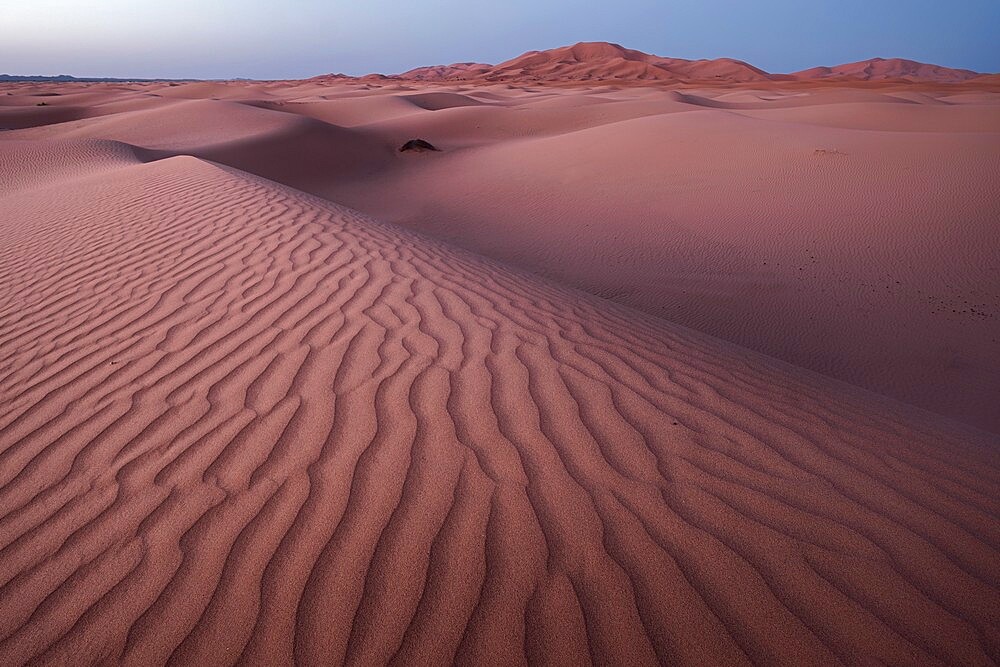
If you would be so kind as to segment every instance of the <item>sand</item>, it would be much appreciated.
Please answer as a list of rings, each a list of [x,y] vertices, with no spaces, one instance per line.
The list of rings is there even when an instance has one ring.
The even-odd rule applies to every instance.
[[[956,83],[977,79],[982,74],[970,70],[953,68],[898,58],[876,58],[829,67],[821,66],[789,74],[769,73],[746,62],[730,58],[690,60],[653,55],[607,42],[581,42],[573,45],[538,51],[531,51],[496,65],[470,62],[417,68],[392,77],[411,81],[457,81],[496,82],[500,81],[525,82],[590,81],[634,83],[651,81],[733,83],[781,81],[811,81],[828,79],[838,81],[879,81]],[[367,78],[386,79],[385,75],[371,75]]]
[[[292,82],[265,84],[152,84],[100,94],[94,86],[43,97],[20,94],[23,104],[0,108],[33,127],[3,133],[7,147],[62,141],[118,141],[149,157],[192,155],[265,177],[580,289],[847,382],[997,433],[1000,427],[1000,269],[996,223],[1000,216],[1000,94],[967,86],[871,85],[804,87],[800,84],[678,89],[594,86],[589,88],[472,86]],[[444,150],[430,155],[398,155],[398,147],[418,137]],[[49,108],[76,107],[81,119],[51,124]],[[0,176],[19,179],[35,160]],[[37,109],[34,99],[47,99],[51,106]]]
[[[1000,661],[1000,462],[997,245],[1000,95],[971,87],[776,84],[693,89],[307,81],[227,84],[11,84],[1,91],[0,131],[0,664],[443,664],[746,664],[990,664]],[[411,138],[427,139],[442,152],[398,153]]]
[[[978,73],[969,70],[949,68],[898,58],[875,58],[831,67],[817,67],[792,74],[794,78],[805,79],[842,78],[864,80],[901,80],[949,82],[964,81],[978,77]]]

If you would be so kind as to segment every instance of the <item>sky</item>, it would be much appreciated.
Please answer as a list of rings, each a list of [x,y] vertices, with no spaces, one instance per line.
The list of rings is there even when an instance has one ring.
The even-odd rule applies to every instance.
[[[1000,72],[1000,0],[605,0],[509,0],[491,3],[463,0],[0,0],[0,73],[155,78],[303,78],[336,71],[356,75],[373,72],[396,73],[418,66],[467,61],[498,63],[530,50],[552,48],[582,41],[607,41],[658,55],[694,59],[726,56],[744,60],[771,72],[786,72],[877,57],[898,57],[986,72]]]

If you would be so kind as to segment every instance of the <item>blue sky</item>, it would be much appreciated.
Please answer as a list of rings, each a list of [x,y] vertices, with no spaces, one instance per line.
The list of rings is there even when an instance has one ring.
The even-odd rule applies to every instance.
[[[0,0],[0,73],[107,76],[222,78],[299,78],[330,72],[355,74],[399,72],[416,66],[474,60],[496,63],[528,50],[550,48],[580,41],[610,41],[659,55],[689,58],[736,57],[773,72],[789,72],[817,65],[832,65],[876,56],[899,57],[982,71],[1000,72],[1000,0],[844,0],[812,2],[793,0],[513,0],[491,3],[449,0],[119,0]]]

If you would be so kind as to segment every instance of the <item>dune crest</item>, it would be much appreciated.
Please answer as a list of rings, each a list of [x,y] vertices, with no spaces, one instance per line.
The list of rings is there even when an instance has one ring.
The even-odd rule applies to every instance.
[[[589,80],[593,79],[658,80],[692,80],[721,78],[741,82],[770,80],[770,75],[744,62],[731,59],[701,60],[694,61],[656,56],[604,42],[585,42],[551,50],[530,52],[500,64],[482,76],[489,80]]]
[[[425,81],[439,81],[472,78],[485,73],[494,66],[483,63],[467,62],[446,65],[419,67],[400,74],[398,78],[403,79]]]
[[[738,83],[827,79],[861,81],[886,81],[940,83],[959,83],[983,76],[976,72],[934,65],[898,58],[877,58],[830,67],[817,67],[790,74],[772,74],[743,61],[730,58],[692,60],[658,56],[606,42],[581,42],[573,45],[538,51],[531,51],[496,65],[470,62],[415,68],[392,78],[421,81],[540,82],[604,81],[617,82],[695,82]]]
[[[896,80],[945,83],[966,81],[982,76],[978,73],[970,70],[950,68],[898,58],[874,58],[867,60],[830,67],[817,67],[798,72],[790,76],[800,79],[819,79],[836,78],[867,81]]]

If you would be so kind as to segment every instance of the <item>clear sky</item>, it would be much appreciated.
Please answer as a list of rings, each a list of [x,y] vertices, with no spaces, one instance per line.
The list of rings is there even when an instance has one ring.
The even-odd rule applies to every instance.
[[[465,61],[500,62],[528,50],[552,48],[580,41],[609,41],[659,55],[688,58],[736,57],[773,72],[788,72],[818,65],[831,65],[878,56],[899,57],[990,72],[1000,72],[1000,0],[621,0],[510,0],[488,3],[469,0],[66,0],[0,0],[0,73],[93,76],[199,78],[297,78],[332,72],[362,74],[371,72],[396,73],[417,66]]]

